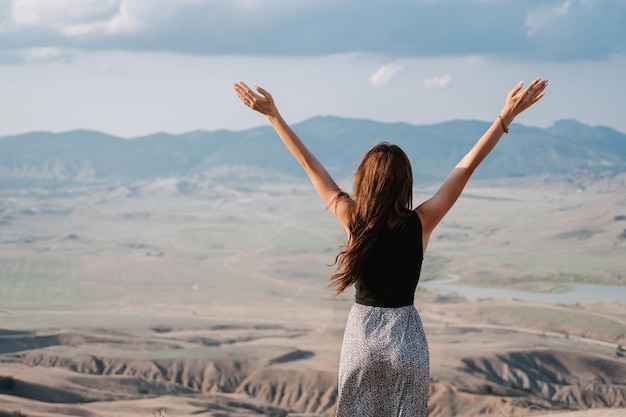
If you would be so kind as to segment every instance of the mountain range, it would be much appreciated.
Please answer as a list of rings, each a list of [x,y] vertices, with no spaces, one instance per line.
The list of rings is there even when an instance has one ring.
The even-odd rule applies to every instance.
[[[288,174],[303,175],[303,170],[287,151],[270,125],[241,131],[196,131],[180,134],[159,133],[130,139],[121,138],[94,131],[79,130],[60,133],[36,132],[0,137],[0,187],[45,186],[59,186],[79,183],[128,182],[166,177],[184,177],[201,175],[230,167]],[[325,116],[309,119],[293,126],[296,132],[333,175],[345,177],[353,172],[363,154],[375,143],[385,141],[398,144],[410,156],[416,181],[440,180],[445,177],[458,161],[489,126],[487,122],[458,120],[428,125],[412,125],[404,123],[383,123],[370,120],[350,119]],[[515,124],[477,171],[475,177],[495,178],[588,171],[593,172],[626,172],[626,134],[607,127],[592,127],[573,120],[559,120],[546,129]]]

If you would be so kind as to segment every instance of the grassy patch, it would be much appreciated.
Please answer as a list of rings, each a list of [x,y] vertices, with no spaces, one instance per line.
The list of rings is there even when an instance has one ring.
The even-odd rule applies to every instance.
[[[553,282],[541,282],[529,280],[520,280],[516,278],[502,278],[504,279],[479,281],[459,280],[454,284],[483,288],[503,289],[505,290],[529,292],[546,293],[565,293],[573,290],[571,285]]]
[[[451,259],[444,256],[436,255],[432,256],[426,255],[422,267],[420,278],[420,281],[427,281],[437,279],[447,278],[445,271],[446,266],[450,263]]]
[[[597,333],[607,334],[617,338],[623,337],[625,332],[623,324],[613,321],[608,318],[600,317],[583,312],[568,310],[567,313],[550,308],[534,307],[530,309],[526,307],[510,306],[490,306],[481,308],[480,311],[493,316],[502,315],[512,316],[527,320],[549,323],[554,331],[565,333],[561,326]]]
[[[574,289],[571,285],[555,283],[547,282],[530,282],[510,287],[514,290],[518,290],[530,292],[547,293],[563,293],[572,291]]]
[[[535,292],[554,293],[560,293],[572,291],[572,285],[579,284],[596,285],[619,286],[626,285],[626,275],[615,273],[602,275],[581,273],[558,272],[539,275],[530,275],[506,277],[499,277],[496,279],[474,279],[468,280],[466,279],[458,281],[458,285],[466,285],[470,286]]]
[[[578,230],[569,231],[561,233],[556,236],[557,239],[568,240],[583,240],[588,239],[594,236],[594,235],[602,232],[602,230],[594,229],[580,229]]]

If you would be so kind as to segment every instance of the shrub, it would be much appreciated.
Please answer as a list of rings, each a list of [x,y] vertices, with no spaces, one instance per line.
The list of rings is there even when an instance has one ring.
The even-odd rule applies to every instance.
[[[26,417],[25,415],[20,412],[22,411],[17,410],[12,412],[12,417]]]
[[[485,383],[481,385],[480,386],[478,390],[480,394],[485,395],[489,395],[493,393],[493,389],[491,385]]]
[[[287,413],[285,410],[279,409],[274,409],[266,411],[266,416],[269,417],[287,417]]]
[[[507,385],[512,389],[518,390],[530,393],[533,392],[529,389],[531,388],[526,388],[513,382],[511,382]]]
[[[15,387],[16,381],[12,376],[6,376],[8,377],[0,376],[0,389],[11,390]]]
[[[138,394],[147,394],[150,392],[147,389],[143,388],[138,388],[137,390]]]

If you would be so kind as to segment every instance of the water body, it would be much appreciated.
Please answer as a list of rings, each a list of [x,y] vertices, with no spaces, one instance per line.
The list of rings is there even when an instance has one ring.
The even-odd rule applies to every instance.
[[[596,301],[613,301],[626,305],[626,286],[611,286],[584,284],[566,284],[572,291],[562,292],[537,292],[479,287],[457,284],[458,278],[455,277],[450,279],[420,282],[418,287],[430,290],[435,290],[441,293],[446,294],[455,293],[463,297],[484,298],[514,298],[519,300],[566,304],[572,304]]]

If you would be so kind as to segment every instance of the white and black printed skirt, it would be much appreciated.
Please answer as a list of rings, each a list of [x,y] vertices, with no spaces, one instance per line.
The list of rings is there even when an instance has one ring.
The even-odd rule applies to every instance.
[[[426,417],[429,387],[429,355],[427,342],[419,314],[413,305],[397,308],[373,307],[358,304],[354,304],[350,312],[344,335],[340,361],[336,417]]]

